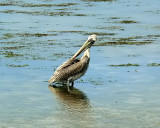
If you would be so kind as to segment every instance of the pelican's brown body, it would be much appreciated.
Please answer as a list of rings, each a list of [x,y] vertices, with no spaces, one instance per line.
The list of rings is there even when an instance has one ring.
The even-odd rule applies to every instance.
[[[96,39],[96,35],[91,35],[86,42],[82,47],[72,58],[65,62],[57,68],[57,69],[52,76],[48,82],[48,83],[59,82],[66,83],[68,88],[69,91],[69,86],[71,82],[73,86],[73,82],[78,79],[85,74],[88,68],[90,60],[90,48],[95,41]],[[85,51],[83,56],[79,59],[74,59],[82,52]]]
[[[55,82],[60,82],[67,83],[68,79],[69,80],[69,84],[70,83],[76,80],[85,74],[86,70],[87,71],[90,59],[88,55],[89,54],[85,54],[79,59],[75,59],[69,60],[64,63],[59,67],[58,68],[48,82],[50,83]],[[87,53],[89,49],[85,52],[86,53]]]

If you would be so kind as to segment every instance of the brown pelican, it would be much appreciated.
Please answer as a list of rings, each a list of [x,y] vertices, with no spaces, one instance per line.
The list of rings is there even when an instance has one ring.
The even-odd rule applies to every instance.
[[[49,80],[48,83],[59,82],[67,85],[68,92],[70,89],[69,87],[71,83],[71,86],[73,86],[75,80],[76,80],[83,76],[85,73],[87,71],[90,59],[90,48],[95,41],[96,41],[97,37],[94,33],[93,35],[90,35],[87,40],[83,45],[77,52],[76,54],[67,61],[63,63],[63,64],[59,66]],[[76,57],[82,53],[83,51],[84,53],[84,54],[80,59],[76,59]]]

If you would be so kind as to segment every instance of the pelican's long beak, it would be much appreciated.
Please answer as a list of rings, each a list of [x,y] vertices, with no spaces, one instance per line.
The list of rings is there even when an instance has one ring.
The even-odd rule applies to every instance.
[[[73,59],[77,57],[79,55],[84,51],[91,47],[93,43],[97,40],[97,36],[94,34],[92,35],[90,35],[87,40],[83,45],[71,59]]]

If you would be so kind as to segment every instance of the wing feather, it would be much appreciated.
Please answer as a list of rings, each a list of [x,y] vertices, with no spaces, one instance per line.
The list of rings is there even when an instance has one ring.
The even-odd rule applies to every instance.
[[[48,82],[50,83],[55,82],[66,82],[69,78],[73,78],[73,80],[74,80],[82,76],[86,71],[88,67],[89,62],[89,58],[87,57],[86,57],[82,59],[78,59],[70,60],[64,63],[59,67],[57,69],[53,75]]]

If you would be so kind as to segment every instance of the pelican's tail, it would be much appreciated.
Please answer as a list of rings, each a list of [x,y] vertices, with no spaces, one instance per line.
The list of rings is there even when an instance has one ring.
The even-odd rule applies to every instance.
[[[54,75],[49,79],[48,83],[52,83],[56,81],[55,80]]]

